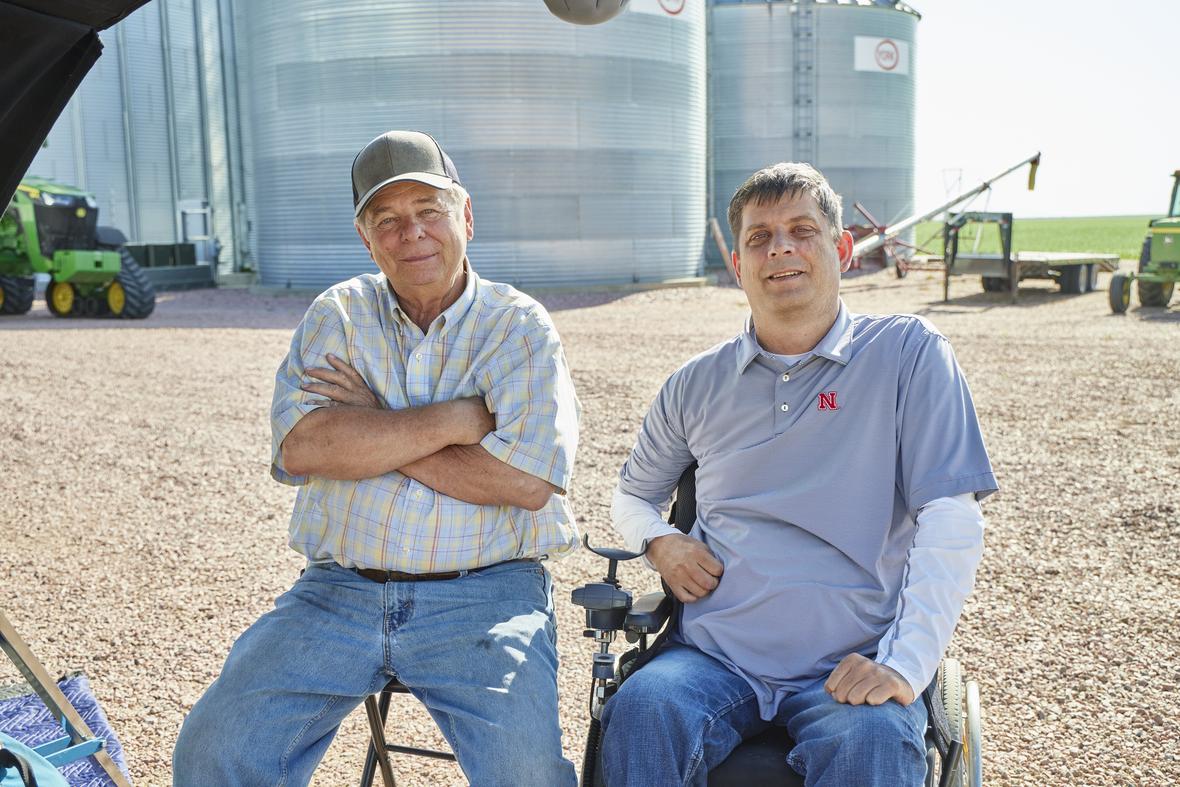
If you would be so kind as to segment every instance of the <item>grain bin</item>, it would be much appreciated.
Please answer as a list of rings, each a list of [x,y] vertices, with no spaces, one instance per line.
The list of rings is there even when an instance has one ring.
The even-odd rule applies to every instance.
[[[100,204],[100,222],[120,228],[136,243],[194,242],[199,259],[212,261],[215,237],[220,245],[222,266],[229,270],[241,252],[236,241],[244,232],[235,210],[241,206],[240,178],[233,173],[238,158],[234,125],[232,57],[228,58],[231,75],[226,76],[223,41],[230,36],[226,0],[169,0],[165,3],[150,3],[100,35],[105,51],[62,113],[28,173],[77,186],[94,194]]]
[[[823,172],[844,200],[844,223],[865,223],[852,204],[862,202],[881,223],[890,223],[913,213],[914,175],[915,35],[919,14],[901,2],[861,0],[823,1],[795,0],[710,0],[709,39],[712,210],[729,235],[725,216],[732,193],[750,173],[773,162],[795,160],[810,162]]]
[[[569,25],[551,16],[538,0],[361,1],[253,0],[240,4],[239,47],[250,130],[257,251],[263,285],[314,289],[374,269],[352,227],[349,170],[352,157],[369,139],[390,128],[419,129],[433,134],[450,154],[474,200],[475,235],[468,254],[481,275],[525,287],[658,281],[698,274],[706,219],[704,4],[677,0],[632,0],[626,13],[594,29]]]

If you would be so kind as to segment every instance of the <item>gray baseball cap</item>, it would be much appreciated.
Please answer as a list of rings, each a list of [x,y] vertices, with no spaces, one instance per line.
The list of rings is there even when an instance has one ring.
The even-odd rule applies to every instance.
[[[394,130],[385,133],[368,143],[355,158],[352,167],[352,182],[355,216],[359,217],[371,199],[380,189],[395,182],[408,181],[420,182],[438,189],[444,189],[460,182],[455,165],[433,137],[423,132]]]

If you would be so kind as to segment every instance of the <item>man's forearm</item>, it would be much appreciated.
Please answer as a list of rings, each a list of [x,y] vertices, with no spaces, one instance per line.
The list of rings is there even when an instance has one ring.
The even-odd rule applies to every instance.
[[[355,480],[379,476],[437,452],[455,441],[455,427],[446,402],[417,408],[390,410],[350,406],[322,407],[307,414],[295,425],[282,444],[283,468],[293,475],[313,475],[339,480]]]
[[[660,536],[679,533],[680,531],[664,520],[660,508],[641,498],[624,492],[617,484],[612,496],[611,521],[616,531],[622,535],[628,549],[637,552],[643,550],[645,543]],[[650,568],[655,568],[649,560],[644,560]]]
[[[436,452],[398,468],[400,472],[442,494],[477,505],[508,505],[536,511],[544,506],[552,494],[561,490],[542,479],[512,467],[494,457],[479,445],[450,445]]]
[[[975,573],[982,554],[984,521],[979,505],[970,493],[933,501],[918,512],[917,531],[909,557],[905,583],[901,589],[898,617],[882,639],[876,661],[892,668],[904,677],[917,694],[933,679],[939,661],[949,642],[965,601],[973,586]]]

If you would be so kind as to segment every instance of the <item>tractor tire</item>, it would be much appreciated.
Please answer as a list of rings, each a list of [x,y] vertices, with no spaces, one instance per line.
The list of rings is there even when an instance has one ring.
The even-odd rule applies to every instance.
[[[1060,270],[1058,277],[1058,281],[1062,293],[1074,295],[1084,293],[1084,266],[1080,265],[1069,265]]]
[[[1138,294],[1141,305],[1145,307],[1166,307],[1170,301],[1174,287],[1174,282],[1161,283],[1138,280]]]
[[[983,288],[985,292],[1006,292],[1008,288],[1007,280],[1001,277],[983,276],[981,279]]]
[[[79,297],[77,291],[73,284],[66,282],[49,281],[45,291],[45,298],[47,306],[53,316],[62,318],[76,316]]]
[[[1125,314],[1130,304],[1131,282],[1127,275],[1122,273],[1116,273],[1112,278],[1109,290],[1109,303],[1113,313],[1118,314]]]
[[[106,310],[112,317],[126,319],[142,319],[148,317],[154,310],[156,295],[154,286],[129,252],[123,247],[119,248],[121,270],[115,280],[103,292]]]
[[[0,315],[15,315],[27,313],[31,308],[34,298],[34,279],[30,277],[0,276]]]

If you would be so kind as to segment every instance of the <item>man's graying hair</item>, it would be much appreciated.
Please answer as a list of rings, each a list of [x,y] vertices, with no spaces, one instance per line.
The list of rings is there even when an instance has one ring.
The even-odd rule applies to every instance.
[[[838,241],[843,230],[841,221],[842,203],[840,196],[836,194],[822,174],[809,164],[793,162],[782,162],[759,170],[749,177],[736,191],[731,199],[728,211],[728,218],[736,250],[740,253],[741,244],[740,235],[743,208],[749,203],[764,205],[776,203],[784,196],[795,198],[802,194],[810,195],[816,202],[828,223],[834,240]]]

